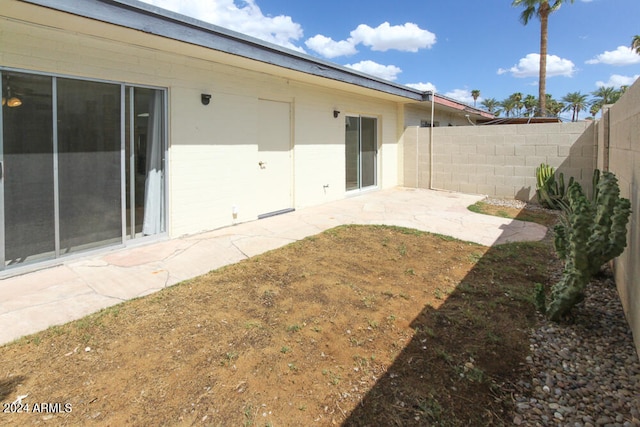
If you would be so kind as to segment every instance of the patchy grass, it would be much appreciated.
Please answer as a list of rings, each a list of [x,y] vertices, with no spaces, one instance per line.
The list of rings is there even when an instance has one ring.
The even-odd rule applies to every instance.
[[[484,214],[506,218],[517,219],[522,221],[535,222],[548,227],[552,227],[555,225],[559,211],[553,211],[541,209],[520,209],[502,206],[497,206],[484,202],[480,201],[468,207],[469,210],[476,213]]]
[[[0,348],[3,371],[0,386],[2,402],[13,402],[18,395],[29,395],[23,402],[59,402],[72,404],[73,412],[48,414],[4,414],[3,422],[13,425],[51,424],[62,425],[345,425],[461,426],[511,424],[512,416],[511,385],[518,381],[529,350],[527,331],[536,322],[532,291],[536,283],[548,283],[546,267],[553,252],[546,242],[507,244],[491,248],[405,228],[376,226],[343,226],[144,297],[124,303],[77,321],[36,334]],[[535,213],[528,218],[540,221]]]

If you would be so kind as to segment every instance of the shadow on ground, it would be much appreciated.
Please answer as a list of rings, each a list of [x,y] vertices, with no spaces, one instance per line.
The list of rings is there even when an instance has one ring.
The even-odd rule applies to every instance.
[[[0,381],[0,401],[6,401],[8,397],[12,396],[14,394],[17,387],[25,378],[24,376],[18,376],[1,380]]]
[[[500,425],[511,424],[513,403],[510,398],[512,387],[520,377],[529,351],[528,331],[536,319],[533,297],[535,283],[548,283],[547,268],[551,246],[544,242],[512,243],[491,247],[478,259],[476,265],[448,295],[444,303],[436,309],[427,305],[410,324],[416,333],[385,373],[342,425],[351,426]],[[524,211],[520,217],[529,215]]]

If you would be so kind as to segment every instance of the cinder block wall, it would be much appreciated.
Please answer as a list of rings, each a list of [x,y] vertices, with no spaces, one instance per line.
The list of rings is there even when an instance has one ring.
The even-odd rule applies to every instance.
[[[609,135],[609,160],[608,169],[618,177],[622,197],[630,198],[632,211],[627,237],[627,247],[622,255],[614,261],[615,280],[627,318],[633,332],[636,349],[640,355],[640,175],[640,79],[624,93],[625,94],[619,101],[613,104],[600,122],[609,122],[609,129],[603,129],[602,135]],[[599,146],[606,144],[604,140],[599,142]]]
[[[514,198],[527,201],[534,198],[536,189],[535,170],[541,163],[549,164],[565,175],[567,181],[570,176],[575,177],[589,192],[593,171],[596,166],[596,135],[594,122],[578,122],[576,123],[450,127],[427,128],[407,127],[403,136],[404,170],[404,185],[409,187],[430,188],[507,198]],[[430,137],[433,130],[433,144]]]
[[[526,200],[533,199],[535,192],[535,168],[542,162],[550,164],[567,177],[574,176],[590,192],[593,169],[611,170],[618,177],[622,196],[631,199],[632,213],[628,227],[627,248],[613,263],[616,283],[627,319],[633,332],[636,349],[640,355],[640,81],[637,81],[616,104],[604,111],[602,119],[595,123],[585,122],[558,124],[487,126],[442,128],[433,128],[433,146],[430,139],[431,129],[426,128],[408,127],[403,134],[404,185],[410,187],[431,188]]]

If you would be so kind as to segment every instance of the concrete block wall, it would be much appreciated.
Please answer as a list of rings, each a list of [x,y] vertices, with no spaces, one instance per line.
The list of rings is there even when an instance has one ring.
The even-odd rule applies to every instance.
[[[632,213],[628,227],[627,246],[623,254],[613,262],[615,280],[628,322],[632,330],[637,351],[640,355],[640,80],[631,86],[620,100],[603,111],[603,116],[599,121],[560,124],[516,125],[433,128],[433,146],[431,139],[431,129],[412,127],[406,128],[402,138],[404,169],[404,185],[409,187],[432,188],[527,200],[533,198],[535,191],[535,168],[542,162],[550,164],[567,177],[574,175],[589,192],[594,168],[611,171],[618,177],[621,195],[631,201]]]
[[[592,173],[596,165],[596,136],[594,122],[579,122],[575,123],[452,127],[430,128],[407,127],[403,136],[404,170],[404,185],[411,187],[430,188],[531,201],[535,195],[535,169],[542,163],[549,164],[565,175],[566,181],[571,176],[580,181],[586,190],[590,190]],[[433,143],[430,139],[433,131]]]
[[[602,134],[603,139],[599,141],[599,151],[606,151],[607,135],[609,147],[608,169],[616,175],[619,181],[621,196],[630,199],[632,212],[629,225],[627,227],[627,247],[621,256],[616,259],[613,264],[616,283],[626,316],[632,330],[637,351],[640,355],[640,79],[628,89],[623,97],[606,111],[601,121],[605,124]]]

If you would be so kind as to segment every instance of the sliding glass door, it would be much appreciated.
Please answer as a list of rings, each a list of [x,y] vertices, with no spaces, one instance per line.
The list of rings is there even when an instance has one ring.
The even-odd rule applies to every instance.
[[[121,123],[120,116],[121,90],[120,85],[58,78],[57,83],[57,140],[60,248],[62,254],[69,253],[120,242],[122,238],[121,167]]]
[[[345,186],[347,191],[356,190],[377,185],[377,118],[354,116],[346,116],[345,157],[346,164],[345,168],[346,178]]]
[[[89,249],[124,243],[126,239],[159,234],[165,231],[165,99],[163,90],[125,86],[118,84],[39,75],[1,70],[2,112],[0,120],[0,250],[2,261],[0,269],[55,258]]]
[[[28,75],[13,73],[2,73],[2,116],[0,121],[1,131],[0,145],[1,165],[0,178],[4,184],[0,186],[2,196],[3,208],[0,212],[3,222],[2,232],[4,244],[0,246],[5,263],[0,266],[17,264],[30,260],[50,258],[55,255],[56,245],[54,178],[53,107],[52,77]],[[29,94],[29,103],[25,98]]]
[[[154,235],[165,231],[165,224],[164,145],[164,94],[161,90],[133,87],[126,87],[126,107],[125,124],[126,122],[125,163],[126,195],[125,199],[126,209],[126,238],[130,239],[148,235]]]

